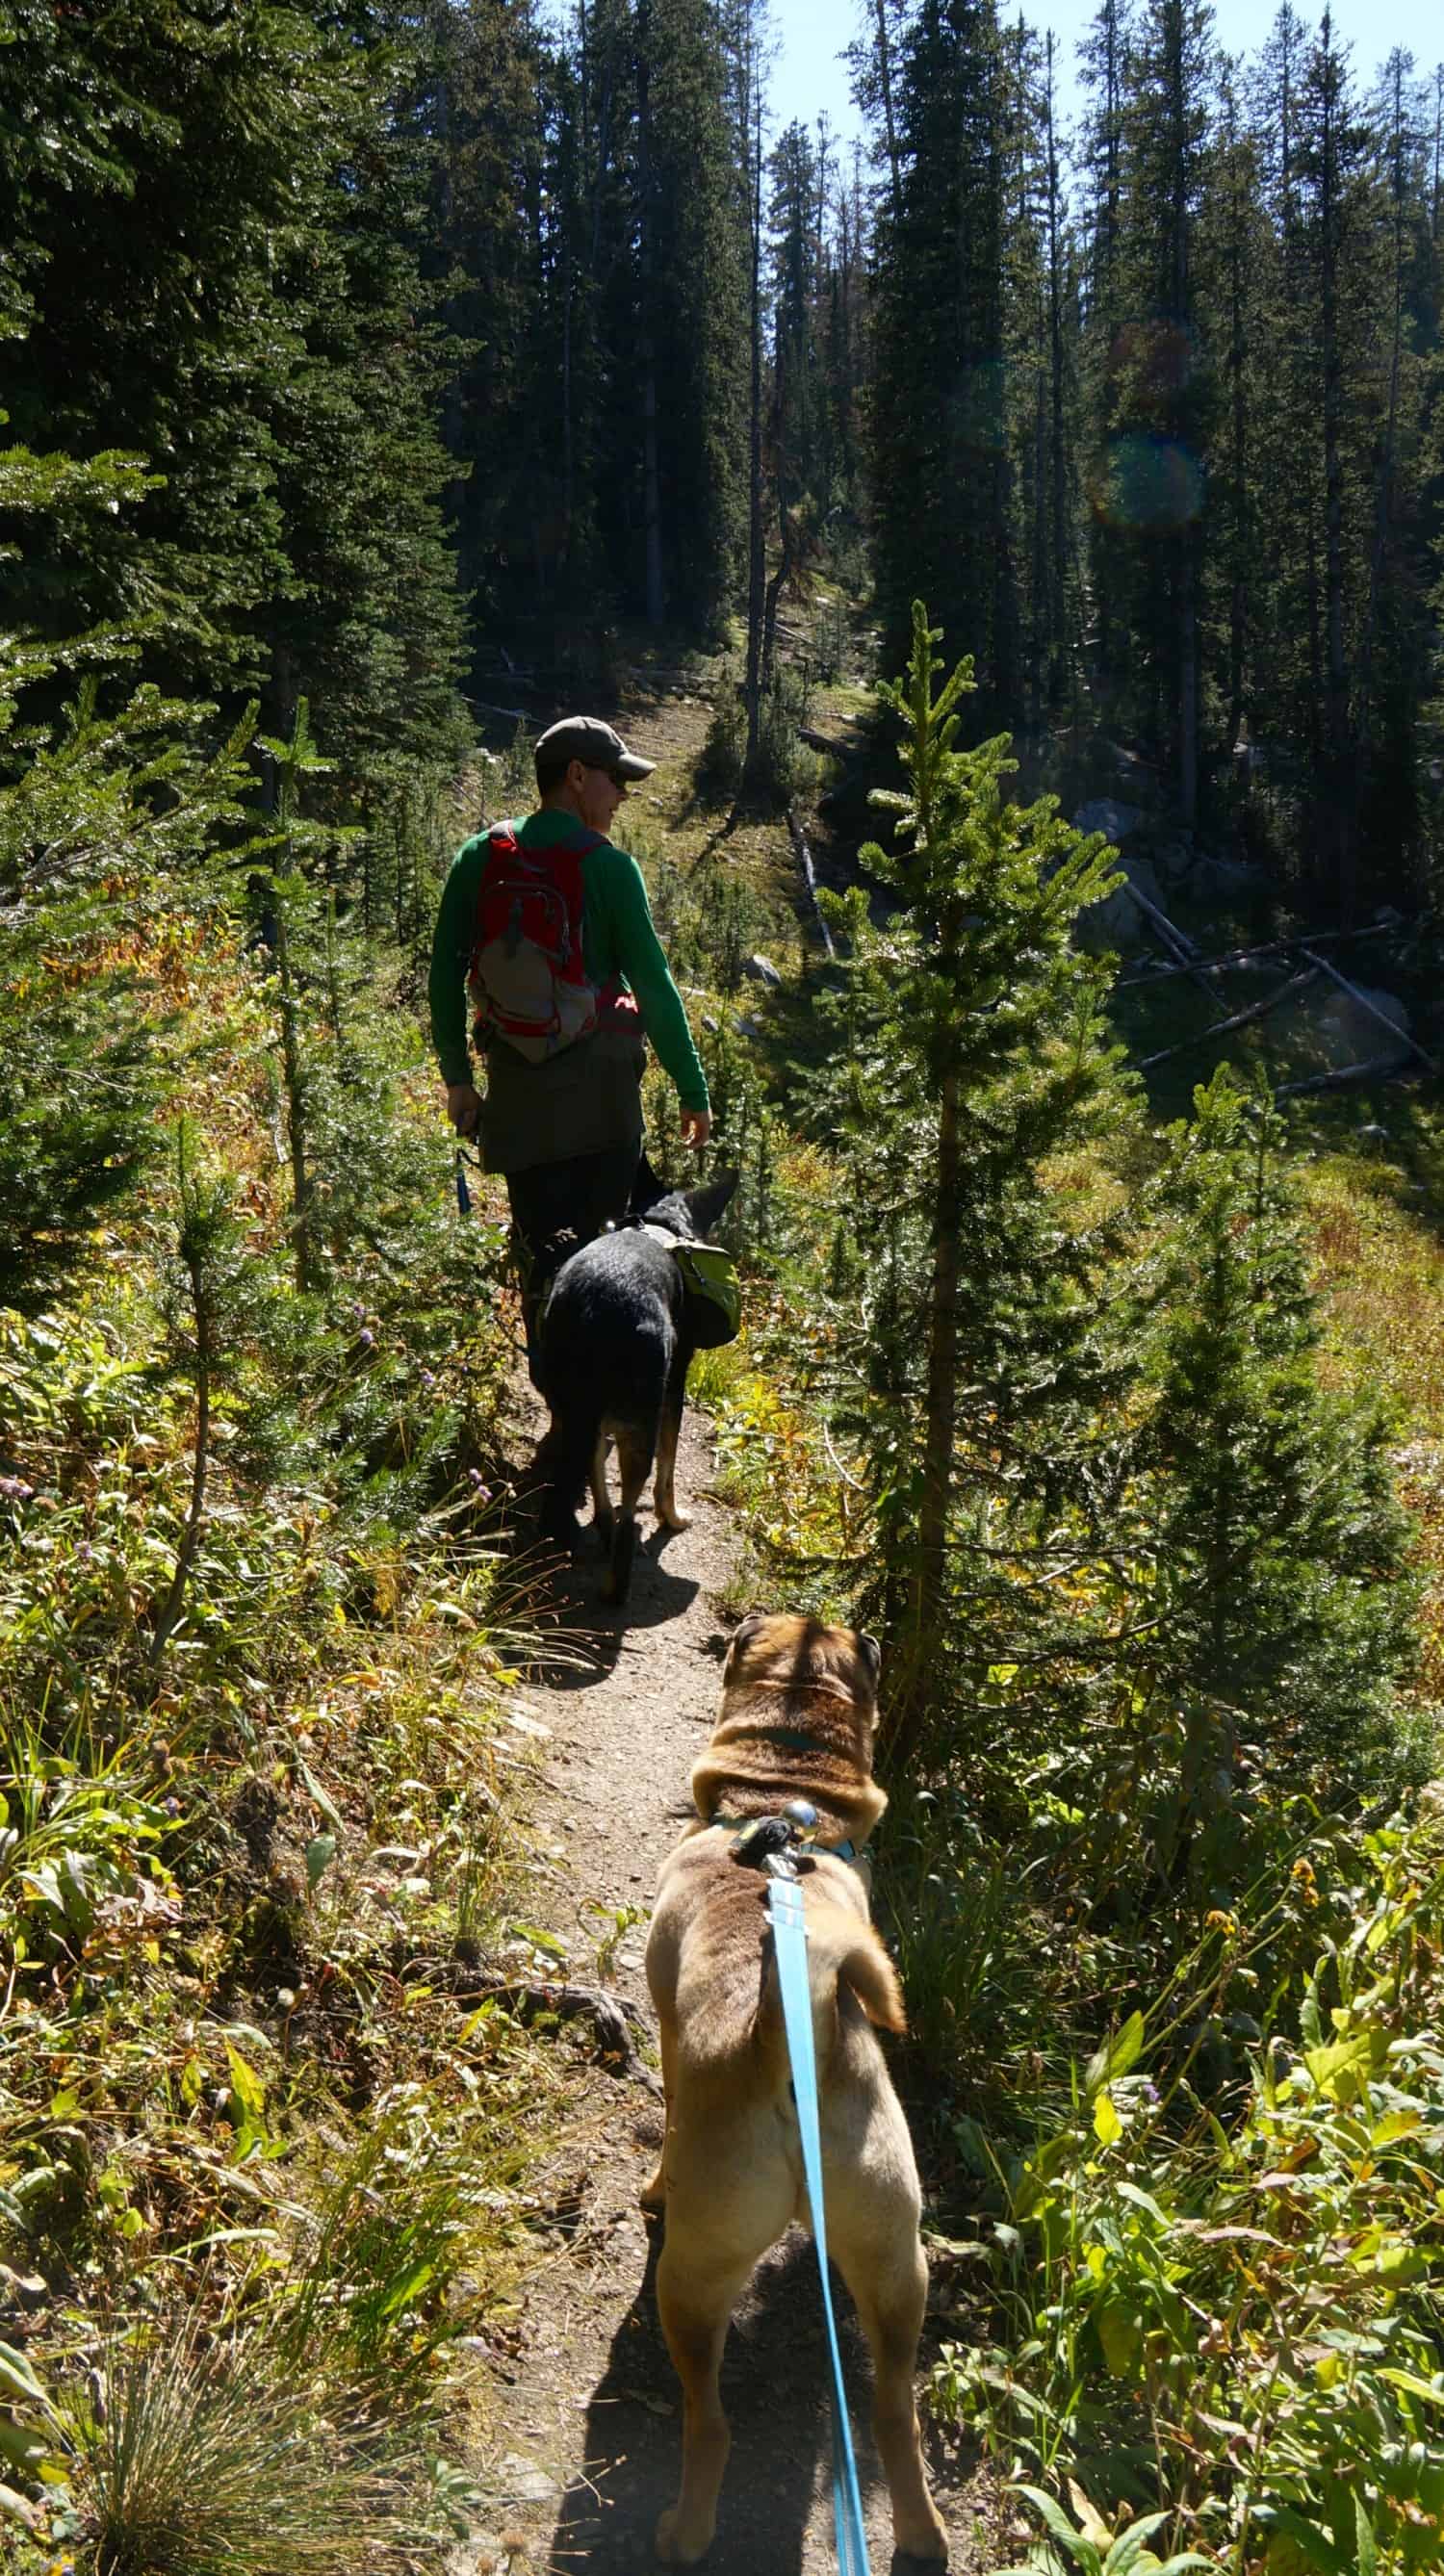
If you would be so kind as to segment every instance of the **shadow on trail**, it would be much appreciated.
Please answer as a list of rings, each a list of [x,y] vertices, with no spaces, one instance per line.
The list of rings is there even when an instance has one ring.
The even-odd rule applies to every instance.
[[[806,2565],[833,2567],[830,2381],[812,2242],[795,2229],[763,2259],[734,2317],[722,2363],[721,2390],[734,2439],[719,2503],[716,2537],[702,2564],[708,2576],[802,2576]],[[588,2402],[581,2468],[561,2498],[546,2567],[555,2576],[642,2576],[656,2565],[652,2543],[657,2516],[677,2498],[681,2454],[681,2396],[656,2316],[655,2273],[662,2231],[652,2226],[644,2274],[615,2334],[607,2365]],[[872,2561],[877,2575],[910,2576],[920,2563],[892,2550],[890,2505],[868,2431],[872,2379],[865,2344],[839,2277],[831,2276]],[[820,2514],[827,2534],[819,2549],[816,2525]],[[805,2548],[809,2519],[815,2524],[811,2550]]]
[[[733,2448],[722,2491],[716,2539],[704,2562],[708,2576],[802,2576],[803,2537],[819,2466],[830,2453],[823,2333],[811,2245],[794,2235],[764,2260],[738,2312],[722,2363],[722,2394],[733,2431]],[[562,2497],[547,2566],[557,2576],[640,2576],[654,2565],[653,2532],[659,2513],[675,2501],[680,2473],[681,2397],[657,2320],[654,2283],[661,2230],[651,2229],[645,2273],[614,2337],[606,2367],[589,2400],[583,2451],[584,2466]]]
[[[606,1558],[589,1522],[583,1528],[581,1553],[575,1563],[550,1562],[547,1571],[555,1619],[530,1667],[535,1681],[553,1690],[578,1691],[594,1687],[614,1669],[629,1633],[659,1627],[681,1617],[699,1594],[698,1579],[671,1574],[660,1561],[665,1547],[679,1535],[659,1525],[638,1542],[627,1604],[617,1610],[600,1597]]]

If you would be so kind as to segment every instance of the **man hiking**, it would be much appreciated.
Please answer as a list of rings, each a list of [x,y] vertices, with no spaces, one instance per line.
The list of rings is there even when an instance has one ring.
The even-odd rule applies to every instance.
[[[608,836],[629,784],[650,775],[655,765],[629,749],[614,728],[598,718],[569,716],[542,735],[535,747],[539,808],[523,820],[494,824],[463,844],[448,875],[437,920],[429,978],[431,1030],[453,1124],[461,1135],[479,1134],[484,1167],[506,1178],[532,1374],[545,1245],[565,1228],[587,1241],[627,1212],[642,1155],[641,1079],[648,1037],[679,1095],[682,1138],[699,1151],[710,1133],[709,1093],[681,1001],[655,931],[640,869]],[[484,1097],[475,1086],[467,1034],[468,996],[485,1071]]]

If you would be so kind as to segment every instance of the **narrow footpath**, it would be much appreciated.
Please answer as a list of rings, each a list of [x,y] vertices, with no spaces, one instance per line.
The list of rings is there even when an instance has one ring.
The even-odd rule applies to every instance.
[[[579,2055],[566,2083],[570,2109],[538,2187],[560,2217],[557,2236],[525,2283],[521,2339],[473,2472],[485,2502],[479,2528],[451,2560],[451,2575],[647,2576],[656,2516],[677,2492],[681,2399],[657,2321],[652,2282],[657,2246],[637,2207],[637,2193],[659,2150],[662,2117],[659,2079],[641,2057],[620,2076]],[[523,1695],[522,1719],[539,1754],[531,1822],[537,1857],[523,1900],[529,1920],[567,1940],[574,1978],[586,1980],[616,1908],[644,1909],[620,1942],[609,1976],[617,1994],[642,2015],[646,2056],[654,2060],[654,2029],[642,1969],[647,1917],[658,1868],[689,1816],[688,1774],[713,1724],[729,1624],[715,1607],[732,1574],[737,1540],[729,1513],[709,1495],[713,1465],[707,1423],[693,1414],[684,1425],[677,1493],[694,1526],[669,1536],[645,1513],[625,1627],[599,1602],[600,1560],[588,1550],[569,1585],[567,1654]],[[828,2576],[832,2569],[831,2440],[819,2290],[811,2242],[796,2230],[761,2264],[729,2337],[722,2384],[734,2436],[708,2576]],[[887,2500],[867,2433],[871,2383],[865,2347],[839,2283],[837,2293],[874,2576],[915,2563],[893,2559]],[[952,2536],[954,2571],[976,2570],[990,2491],[971,2462],[960,2472],[927,2434],[934,2490]]]

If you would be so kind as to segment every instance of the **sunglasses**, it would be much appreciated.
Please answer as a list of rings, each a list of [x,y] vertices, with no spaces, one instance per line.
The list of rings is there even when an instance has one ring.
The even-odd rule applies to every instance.
[[[607,776],[614,787],[624,792],[629,783],[620,769],[597,763],[587,763],[586,766]]]

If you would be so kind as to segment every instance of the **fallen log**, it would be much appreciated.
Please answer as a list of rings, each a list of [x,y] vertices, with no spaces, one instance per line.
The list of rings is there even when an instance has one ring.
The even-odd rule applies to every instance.
[[[845,759],[855,756],[857,745],[827,736],[809,726],[798,726],[799,738],[809,747],[834,758]]]
[[[1248,948],[1234,948],[1227,951],[1200,953],[1196,963],[1210,969],[1236,970],[1274,957],[1289,956],[1300,951],[1303,934],[1296,934]],[[1309,944],[1316,948],[1360,939],[1394,936],[1402,926],[1398,923],[1376,923],[1351,930],[1308,934]],[[1193,965],[1172,963],[1151,965],[1119,979],[1114,990],[1123,991],[1192,973]]]
[[[1127,875],[1125,869],[1123,889],[1152,926],[1160,940],[1178,962],[1179,970],[1190,975],[1209,1001],[1217,1015],[1218,998],[1194,942],[1174,924],[1166,913],[1139,889]]]
[[[1126,875],[1120,891],[1126,893],[1158,932],[1165,945],[1186,971],[1194,970],[1198,961],[1197,945]]]
[[[1277,1086],[1272,1094],[1275,1101],[1323,1090],[1339,1088],[1368,1080],[1395,1077],[1405,1069],[1407,1058],[1401,1051]]]
[[[1233,1031],[1268,1015],[1281,1003],[1318,981],[1318,969],[1311,968],[1291,978],[1266,998],[1214,1024],[1205,1031],[1165,1047],[1139,1063],[1137,1070],[1148,1070],[1199,1045],[1205,1037],[1211,1039]]]
[[[809,845],[794,804],[789,806],[787,815],[788,826],[814,920],[820,932],[828,958],[835,958],[834,942],[818,902],[815,872]]]

